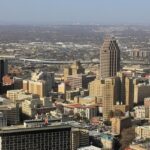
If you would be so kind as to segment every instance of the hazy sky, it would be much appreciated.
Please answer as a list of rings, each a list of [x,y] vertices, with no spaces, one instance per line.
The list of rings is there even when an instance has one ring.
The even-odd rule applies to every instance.
[[[150,24],[150,0],[0,0],[0,23],[21,24],[74,24],[78,23],[85,24],[121,24],[125,23],[130,24]]]

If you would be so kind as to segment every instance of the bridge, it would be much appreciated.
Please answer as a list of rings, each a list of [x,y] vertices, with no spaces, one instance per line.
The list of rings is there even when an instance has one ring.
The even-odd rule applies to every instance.
[[[30,59],[20,58],[19,60],[26,62],[36,63],[37,65],[37,63],[40,64],[71,64],[75,62],[73,61],[64,61],[50,60],[44,60],[34,59]],[[80,63],[85,64],[89,64],[94,63],[95,64],[99,64],[99,61],[80,61]]]

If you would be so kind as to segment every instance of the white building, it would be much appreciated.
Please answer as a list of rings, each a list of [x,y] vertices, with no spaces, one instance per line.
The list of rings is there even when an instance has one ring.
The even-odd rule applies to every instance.
[[[96,147],[91,145],[91,146],[82,147],[77,149],[78,150],[101,150],[101,148]]]
[[[71,112],[71,110],[74,114],[79,113],[81,117],[85,117],[89,119],[91,119],[93,117],[97,116],[98,111],[98,107],[95,105],[88,105],[74,104],[66,104],[68,105],[64,105],[64,113],[67,114]]]
[[[150,125],[148,126],[139,126],[135,128],[135,133],[136,133],[138,137],[146,139],[146,138],[150,138]]]

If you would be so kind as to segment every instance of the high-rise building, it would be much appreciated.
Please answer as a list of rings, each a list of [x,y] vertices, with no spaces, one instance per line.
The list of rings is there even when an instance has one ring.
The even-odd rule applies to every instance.
[[[71,148],[71,127],[66,125],[54,124],[56,125],[52,125],[44,127],[38,126],[40,127],[31,127],[17,126],[1,128],[0,133],[0,150],[70,150]]]
[[[99,79],[95,79],[94,81],[90,82],[88,87],[89,91],[89,96],[93,96],[97,98],[97,102],[99,103],[103,103],[102,102],[103,88],[102,87],[101,80]]]
[[[119,99],[118,90],[119,92],[118,88],[119,90],[119,77],[112,77],[108,78],[105,78],[105,79],[102,84],[103,92],[103,119],[106,120],[109,118],[109,114],[112,109],[113,111],[113,107]]]
[[[120,96],[120,101],[121,103],[126,105],[129,106],[130,109],[134,108],[133,107],[133,101],[134,97],[133,99],[134,93],[133,95],[134,91],[133,78],[131,77],[127,77],[127,75],[123,72],[117,72],[117,75],[120,79],[120,87],[118,92],[119,98]]]
[[[76,128],[72,128],[72,150],[77,150],[77,148],[85,146],[88,146],[89,144],[89,131],[86,129]]]
[[[8,126],[7,125],[7,119],[5,115],[3,114],[5,113],[0,112],[0,127]]]
[[[71,88],[72,89],[78,89],[84,87],[84,85],[85,81],[84,83],[86,76],[81,74],[77,74],[75,75],[70,75],[67,77],[67,81]]]
[[[133,102],[134,96],[133,98],[134,94],[133,95],[134,92],[133,79],[128,77],[126,77],[125,80],[125,103],[128,107],[129,106],[130,111],[133,107]]]
[[[0,62],[0,82],[2,82],[2,79],[4,75],[8,73],[8,64],[7,60],[3,59],[1,59]]]
[[[25,92],[39,95],[40,97],[44,97],[49,95],[49,93],[52,89],[54,85],[54,73],[52,72],[34,72],[36,73],[32,73],[32,77],[31,80],[23,80],[23,89]]]
[[[3,99],[2,105],[1,103],[0,106],[0,112],[2,112],[5,116],[7,119],[7,123],[8,125],[12,125],[16,124],[20,122],[20,112],[19,105],[17,104],[12,103],[12,102],[7,99]]]
[[[104,41],[104,42],[100,51],[100,77],[103,78],[111,77],[116,75],[116,74],[120,69],[120,50],[116,41],[114,38],[106,38]]]
[[[76,61],[70,66],[72,67],[64,68],[64,80],[66,81],[68,76],[71,75],[84,74],[84,70],[85,71],[83,67],[81,65],[80,61]]]
[[[123,117],[119,118],[120,117],[115,117],[111,119],[112,125],[112,133],[116,134],[120,134],[123,129],[126,128],[130,127],[131,125],[131,118],[127,117]]]

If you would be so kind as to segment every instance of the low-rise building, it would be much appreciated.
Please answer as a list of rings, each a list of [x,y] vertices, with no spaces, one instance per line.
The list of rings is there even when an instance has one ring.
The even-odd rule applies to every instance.
[[[146,139],[146,138],[150,138],[150,126],[137,126],[139,127],[135,127],[135,133],[136,133],[138,137]]]
[[[143,106],[138,106],[134,107],[134,112],[135,118],[137,118],[144,119],[146,116],[146,108],[142,105]]]
[[[69,114],[71,112],[75,113],[73,114],[79,113],[81,117],[85,117],[89,119],[91,119],[93,117],[97,116],[98,112],[98,107],[95,105],[88,105],[74,104],[68,104],[64,105],[64,112],[65,114]]]
[[[76,149],[79,150],[101,150],[101,148],[96,147],[92,145],[84,147],[83,147]]]

